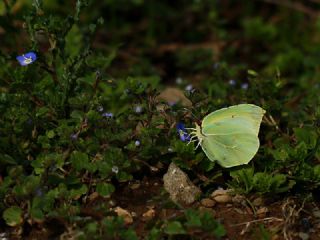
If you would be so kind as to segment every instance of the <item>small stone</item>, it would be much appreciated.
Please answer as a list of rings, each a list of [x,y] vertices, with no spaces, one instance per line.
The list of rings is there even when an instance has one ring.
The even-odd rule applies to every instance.
[[[266,215],[269,211],[267,207],[263,207],[259,209],[256,211],[256,214],[260,217],[265,217]]]
[[[245,207],[247,214],[253,215],[253,210],[251,208],[247,207]]]
[[[99,196],[98,192],[94,192],[90,194],[88,198],[90,202],[91,202],[98,198]]]
[[[241,204],[244,205],[246,203],[245,198],[244,196],[237,194],[236,195],[232,197],[232,202],[235,203]]]
[[[261,197],[257,197],[259,198],[254,199],[252,203],[254,206],[261,206],[263,203],[263,199]]]
[[[199,211],[205,213],[203,212],[208,212],[212,214],[214,217],[216,214],[215,210],[211,209],[213,208],[209,208],[202,206],[200,206],[199,209]]]
[[[219,203],[228,203],[232,202],[232,197],[228,194],[232,191],[229,189],[224,189],[220,188],[218,189],[213,192],[212,191],[211,198],[214,200]]]
[[[114,207],[116,205],[115,201],[111,200],[108,202],[110,206]]]
[[[125,223],[127,224],[131,224],[133,222],[133,218],[131,214],[126,210],[120,207],[116,207],[114,210],[117,214],[119,217],[123,217]]]
[[[205,198],[201,200],[201,204],[205,207],[210,208],[214,207],[216,203],[215,201],[209,198]]]
[[[220,195],[227,195],[232,191],[229,189],[218,188],[218,189],[212,192],[211,197],[213,198]]]
[[[135,183],[133,184],[129,187],[133,190],[138,189],[140,187],[140,183]]]
[[[277,234],[276,234],[272,236],[271,239],[272,240],[278,240],[282,238]]]
[[[235,211],[240,214],[244,214],[246,213],[242,210],[238,208],[234,208]]]
[[[143,213],[142,217],[142,221],[146,221],[145,222],[152,220],[155,216],[155,210],[153,209],[149,209],[149,210],[144,213]]]
[[[171,163],[167,172],[163,177],[164,185],[165,190],[170,194],[170,197],[173,202],[188,205],[194,203],[198,198],[201,194],[201,190],[193,184],[186,174],[178,167],[173,163]]]
[[[301,240],[308,240],[309,238],[309,234],[303,232],[299,232],[298,235],[299,236]]]
[[[219,196],[215,196],[213,199],[218,203],[228,203],[232,201],[232,199],[230,195],[217,195]]]
[[[177,88],[172,87],[168,87],[158,95],[156,99],[159,101],[172,102],[181,102],[182,105],[186,107],[191,106],[192,106],[192,102],[184,95],[184,92]]]
[[[317,209],[312,212],[312,213],[314,217],[319,218],[320,218],[320,210],[318,209]]]

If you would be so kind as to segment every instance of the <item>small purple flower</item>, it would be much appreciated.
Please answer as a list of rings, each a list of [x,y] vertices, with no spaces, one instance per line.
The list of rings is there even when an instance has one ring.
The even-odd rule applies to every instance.
[[[74,133],[70,135],[70,137],[72,141],[76,141],[78,137],[78,133]]]
[[[129,89],[125,89],[124,92],[125,94],[129,94],[131,91]]]
[[[106,112],[102,114],[103,117],[112,118],[113,117],[113,113],[109,112]]]
[[[172,106],[176,105],[176,102],[174,101],[170,101],[169,100],[168,105],[172,107]]]
[[[141,113],[143,109],[142,108],[140,105],[136,105],[138,106],[135,106],[134,111],[137,113]]]
[[[138,140],[135,141],[135,146],[138,146],[136,147],[140,146],[141,142]]]
[[[178,77],[176,80],[176,84],[180,85],[181,83],[182,85],[183,79],[180,77]]]
[[[105,109],[101,106],[98,106],[97,111],[99,112],[101,112]]]
[[[40,197],[44,196],[44,193],[42,189],[38,187],[37,189],[36,187],[35,194],[36,196]]]
[[[236,80],[232,79],[230,79],[228,83],[230,84],[228,85],[235,86],[236,84]]]
[[[188,141],[190,140],[190,136],[186,131],[185,127],[183,123],[178,123],[176,127],[177,127],[177,131],[179,135],[181,141],[186,142],[184,141]]]
[[[33,122],[34,121],[30,118],[28,118],[27,123],[30,127],[31,126]]]
[[[25,66],[30,64],[34,62],[37,58],[37,57],[36,53],[32,52],[29,52],[25,54],[20,55],[22,56],[17,56],[16,58],[20,64],[21,66]]]
[[[185,89],[186,91],[191,92],[193,90],[193,86],[194,85],[190,84],[186,86]]]
[[[243,83],[242,85],[241,83],[241,88],[245,90],[247,90],[249,86],[249,84],[247,83]]]
[[[120,171],[119,170],[118,166],[113,166],[112,168],[112,172],[116,174]]]

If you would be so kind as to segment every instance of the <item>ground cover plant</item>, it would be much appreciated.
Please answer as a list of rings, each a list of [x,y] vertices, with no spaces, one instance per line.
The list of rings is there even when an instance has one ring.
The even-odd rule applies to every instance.
[[[319,195],[320,191],[320,126],[319,69],[320,59],[319,22],[320,4],[315,1],[247,1],[241,4],[237,1],[198,0],[192,1],[147,1],[141,0],[109,1],[44,1],[5,0],[0,3],[0,111],[0,239],[319,239],[320,233]],[[209,159],[196,142],[190,142],[190,131],[186,128],[193,128],[210,113],[222,108],[245,103],[255,104],[265,110],[259,133],[260,146],[256,155],[248,164],[226,168]],[[164,188],[164,176],[172,164],[199,189],[200,194],[191,194],[192,202],[187,205],[178,201]]]

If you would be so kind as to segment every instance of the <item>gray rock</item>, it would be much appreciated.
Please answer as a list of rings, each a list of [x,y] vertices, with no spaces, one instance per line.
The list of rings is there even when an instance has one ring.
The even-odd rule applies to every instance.
[[[198,198],[201,194],[201,190],[193,184],[186,174],[178,167],[173,163],[171,163],[167,172],[163,177],[164,185],[165,190],[170,194],[170,197],[173,202],[182,204],[186,204],[188,205],[194,203]]]
[[[299,236],[301,240],[308,240],[309,238],[309,234],[303,232],[299,232],[298,235]]]
[[[215,206],[216,202],[213,200],[209,198],[205,198],[200,201],[202,205],[203,206],[209,208],[211,208]]]

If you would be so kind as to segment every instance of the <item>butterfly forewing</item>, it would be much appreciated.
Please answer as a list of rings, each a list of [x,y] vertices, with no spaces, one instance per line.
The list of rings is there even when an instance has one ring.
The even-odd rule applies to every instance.
[[[264,114],[265,110],[256,105],[250,104],[241,104],[221,109],[214,112],[208,115],[203,119],[202,124],[202,130],[214,124],[223,124],[227,121],[230,123],[239,124],[239,129],[244,128],[248,129],[250,132],[254,132],[257,136],[259,131],[261,121]]]

